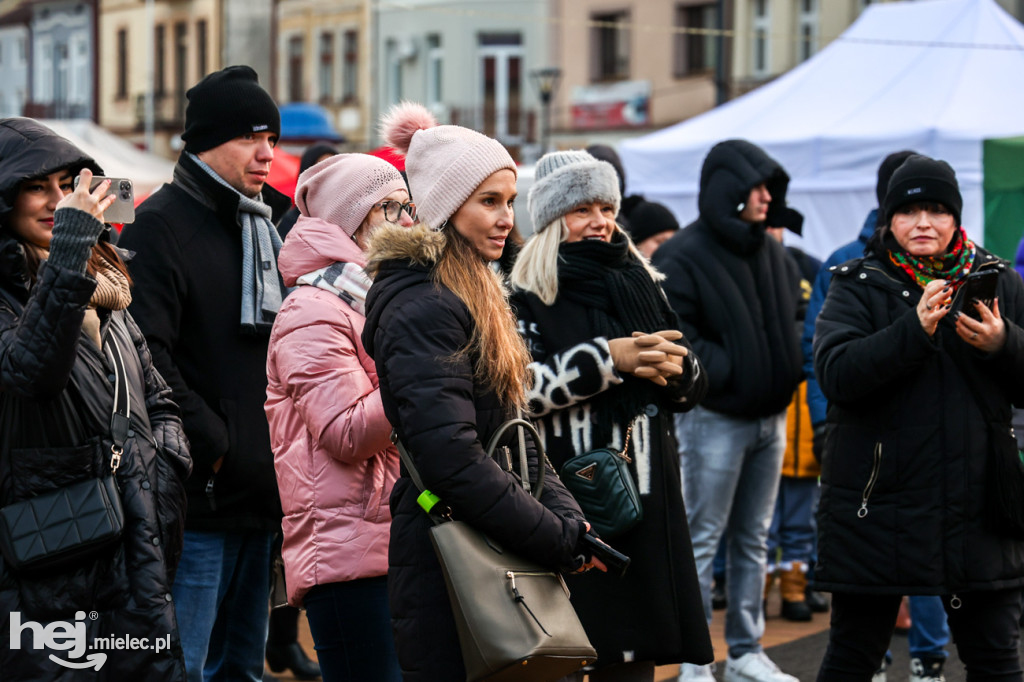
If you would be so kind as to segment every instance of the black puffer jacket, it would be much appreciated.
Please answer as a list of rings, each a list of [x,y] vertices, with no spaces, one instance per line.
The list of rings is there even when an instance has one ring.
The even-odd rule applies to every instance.
[[[240,333],[242,240],[237,218],[238,195],[211,179],[185,154],[176,166],[174,182],[159,189],[140,206],[134,223],[124,227],[118,246],[136,252],[130,266],[135,285],[130,310],[144,332],[157,367],[175,393],[195,461],[195,472],[188,483],[189,508],[186,527],[197,530],[279,529],[282,515],[265,412],[267,336],[247,336]],[[275,220],[287,207],[287,198],[266,186],[263,199],[273,207]],[[222,456],[225,461],[215,476],[211,467]]]
[[[473,524],[504,546],[545,565],[559,567],[571,564],[573,551],[584,529],[581,511],[549,467],[540,505],[484,452],[484,446],[498,426],[511,416],[493,393],[473,381],[473,364],[480,360],[462,356],[450,359],[468,344],[475,326],[467,308],[451,291],[433,284],[429,267],[441,253],[444,235],[419,226],[386,228],[374,234],[370,252],[370,267],[380,265],[367,299],[367,314],[362,340],[369,355],[375,359],[384,411],[412,456],[426,487],[452,507],[455,517]],[[389,561],[389,597],[399,659],[405,682],[463,681],[465,674],[445,584],[427,532],[431,522],[415,501],[419,493],[404,470],[390,497],[393,517]],[[537,470],[536,453],[530,448],[531,469]]]
[[[814,577],[818,588],[833,591],[902,594],[943,594],[1024,586],[1024,543],[995,535],[984,523],[982,509],[986,493],[986,463],[991,444],[985,418],[964,376],[972,374],[996,417],[993,428],[1010,430],[1011,404],[1024,406],[1024,287],[1019,276],[1005,263],[979,247],[974,267],[999,269],[997,297],[1008,335],[1004,349],[991,355],[978,352],[960,339],[947,315],[932,339],[923,331],[915,309],[923,290],[885,259],[869,257],[834,267],[832,283],[817,323],[814,345],[816,375],[829,402],[819,513],[819,558]]]
[[[125,312],[100,311],[103,344],[116,342],[124,357],[130,381],[132,427],[118,475],[125,513],[124,541],[114,554],[50,576],[17,575],[0,564],[0,612],[20,612],[21,621],[74,621],[77,610],[92,614],[83,620],[88,644],[96,637],[146,637],[153,648],[158,638],[170,637],[170,648],[166,651],[101,649],[108,657],[100,669],[77,670],[60,666],[48,659],[48,652],[78,663],[68,652],[33,650],[31,629],[22,633],[20,650],[4,646],[0,654],[0,680],[185,680],[184,666],[171,598],[174,570],[180,556],[185,508],[183,481],[192,466],[177,410],[168,387],[154,368],[141,332]],[[0,506],[31,497],[102,472],[109,464],[98,440],[109,434],[113,398],[112,369],[105,355],[81,332],[84,311],[97,282],[88,275],[44,264],[32,292],[27,291],[24,253],[17,241],[5,235],[0,245]],[[5,617],[0,625],[0,640],[9,642],[10,621]]]
[[[779,242],[766,236],[765,225],[776,226],[798,224],[797,213],[784,204],[788,178],[782,168],[760,148],[739,139],[720,143],[710,150],[703,166],[699,197],[700,217],[660,246],[653,256],[653,264],[667,276],[662,287],[682,323],[681,327],[707,371],[710,385],[703,407],[741,418],[761,418],[783,412],[791,400],[802,373],[799,340],[795,327],[801,275]],[[772,197],[766,224],[748,224],[739,218],[740,205],[746,202],[751,189],[764,182]]]

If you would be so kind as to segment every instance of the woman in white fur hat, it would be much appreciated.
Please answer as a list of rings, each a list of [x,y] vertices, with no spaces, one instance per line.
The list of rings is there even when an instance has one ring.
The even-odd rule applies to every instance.
[[[572,600],[598,654],[597,668],[589,673],[591,682],[654,680],[655,665],[684,662],[709,663],[714,658],[703,610],[682,496],[670,414],[690,409],[702,399],[707,386],[700,364],[678,329],[678,321],[657,283],[664,277],[650,266],[615,220],[620,206],[620,190],[614,167],[581,150],[546,154],[538,163],[528,205],[537,233],[523,247],[512,273],[512,304],[533,359],[529,411],[538,422],[553,467],[560,470],[567,460],[600,447],[626,452],[643,508],[642,520],[620,534],[603,538],[633,559],[624,579],[593,571],[572,581]]]

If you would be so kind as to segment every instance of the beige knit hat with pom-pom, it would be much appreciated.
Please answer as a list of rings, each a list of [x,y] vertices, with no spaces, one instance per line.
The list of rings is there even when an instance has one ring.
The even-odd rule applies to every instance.
[[[384,141],[406,156],[406,171],[413,200],[416,204],[419,221],[433,228],[438,228],[456,212],[483,181],[498,170],[507,169],[517,173],[515,162],[501,143],[474,130],[454,125],[438,125],[431,113],[419,103],[404,102],[392,107],[382,121],[381,130]]]

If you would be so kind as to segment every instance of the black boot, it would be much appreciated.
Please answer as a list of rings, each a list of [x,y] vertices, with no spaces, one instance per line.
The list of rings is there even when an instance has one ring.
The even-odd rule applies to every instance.
[[[281,645],[268,643],[266,647],[266,661],[271,670],[275,673],[290,669],[296,680],[315,680],[321,677],[321,673],[318,664],[310,659],[297,641]]]
[[[727,598],[725,588],[725,574],[720,575],[714,575],[711,593],[712,610],[721,610],[727,608]]]

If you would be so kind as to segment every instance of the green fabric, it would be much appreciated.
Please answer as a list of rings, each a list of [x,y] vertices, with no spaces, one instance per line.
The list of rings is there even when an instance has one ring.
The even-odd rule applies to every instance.
[[[1024,137],[983,140],[984,241],[985,248],[1013,263],[1019,241],[1024,233]]]

